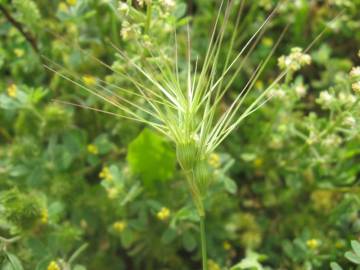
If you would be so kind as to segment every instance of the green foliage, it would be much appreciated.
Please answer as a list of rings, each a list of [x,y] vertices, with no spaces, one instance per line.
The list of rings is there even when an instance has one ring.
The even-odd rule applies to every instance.
[[[164,138],[148,129],[145,129],[129,144],[127,158],[128,162],[133,173],[141,175],[146,185],[151,185],[155,181],[160,181],[169,180],[173,176],[176,162],[174,152],[169,143],[164,140]]]
[[[175,149],[162,134],[130,120],[61,103],[68,102],[117,114],[116,108],[90,95],[77,85],[44,68],[43,63],[74,77],[78,83],[96,87],[111,98],[118,94],[142,105],[135,113],[149,108],[142,97],[132,95],[138,91],[129,80],[143,78],[129,65],[130,60],[140,66],[174,63],[174,30],[176,25],[179,54],[179,76],[186,77],[186,24],[191,20],[192,42],[192,55],[198,58],[198,72],[203,65],[210,31],[216,17],[219,0],[175,1],[153,0],[150,11],[146,1],[102,1],[90,0],[44,1],[14,1],[0,0],[0,4],[35,40],[40,52],[36,52],[22,32],[1,13],[0,26],[0,269],[25,269],[47,270],[49,266],[72,270],[171,269],[200,269],[198,218],[183,174],[175,162]],[[359,93],[355,91],[358,80],[355,67],[360,65],[358,56],[360,40],[359,0],[330,1],[282,1],[275,16],[226,95],[221,99],[219,111],[225,111],[244,87],[259,63],[263,61],[288,23],[289,29],[240,111],[257,98],[282,70],[277,64],[277,58],[287,59],[300,45],[304,50],[329,21],[339,15],[311,50],[307,52],[312,61],[277,83],[266,104],[243,123],[214,153],[204,157],[197,173],[204,178],[204,167],[211,170],[211,183],[206,197],[209,270],[246,269],[356,269],[359,258],[359,243],[350,241],[358,237],[360,230],[359,142],[360,120]],[[234,1],[236,7],[231,11],[217,68],[218,75],[222,72],[228,52],[233,56],[237,54],[279,0],[246,1],[239,28],[234,27],[240,1]],[[109,40],[129,57],[126,61],[118,55]],[[193,144],[183,159],[193,163]],[[240,33],[231,51],[230,41],[233,31]],[[102,65],[94,57],[99,58],[114,70]],[[41,54],[61,65],[56,67]],[[233,71],[223,81],[230,82]],[[151,87],[148,81],[142,80],[144,86]],[[210,73],[203,80],[210,81]],[[98,85],[108,87],[110,93]]]

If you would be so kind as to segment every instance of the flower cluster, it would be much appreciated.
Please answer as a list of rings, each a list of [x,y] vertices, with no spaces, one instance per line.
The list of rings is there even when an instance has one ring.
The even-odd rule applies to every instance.
[[[289,70],[293,72],[298,71],[302,67],[311,64],[311,57],[310,55],[303,52],[302,48],[296,47],[291,49],[291,53],[287,56],[281,56],[278,60],[278,64],[281,69],[285,70]]]
[[[334,95],[332,95],[329,91],[325,90],[323,91],[321,91],[319,97],[316,101],[318,104],[322,106],[322,108],[331,108],[332,104],[334,103],[335,99]]]

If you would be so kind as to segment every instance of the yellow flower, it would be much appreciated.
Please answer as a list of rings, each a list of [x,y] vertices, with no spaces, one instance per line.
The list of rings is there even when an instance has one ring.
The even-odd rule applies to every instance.
[[[21,57],[23,56],[25,52],[24,51],[23,49],[15,48],[14,51],[15,55],[20,58]]]
[[[60,12],[64,12],[64,13],[68,12],[68,7],[66,3],[62,2],[60,4],[59,2],[58,9]]]
[[[264,89],[264,85],[263,81],[258,81],[255,83],[255,87],[258,89]]]
[[[114,199],[118,196],[119,192],[118,189],[114,188],[110,188],[108,189],[107,190],[107,194],[109,199]]]
[[[49,215],[48,214],[48,210],[45,208],[41,210],[40,219],[41,223],[46,224],[48,223],[48,219]]]
[[[112,180],[113,176],[111,174],[109,167],[103,167],[102,171],[99,173],[99,177],[102,179],[107,180]]]
[[[224,250],[228,251],[232,248],[231,244],[227,241],[225,241],[224,240],[223,245]]]
[[[263,164],[263,159],[259,158],[256,158],[254,161],[254,165],[256,168],[260,168]]]
[[[307,247],[314,250],[315,249],[317,249],[320,244],[320,242],[316,239],[308,239],[306,243]]]
[[[208,159],[208,162],[211,166],[215,168],[219,168],[221,164],[220,156],[217,154],[216,153],[212,153],[212,155],[211,153]]]
[[[11,97],[16,97],[17,93],[17,88],[15,84],[12,84],[8,86],[7,91],[8,95]]]
[[[78,0],[66,0],[66,1],[68,4],[73,6],[76,5],[77,1]]]
[[[211,270],[221,270],[221,268],[216,262],[212,260],[208,260],[208,269]]]
[[[54,261],[51,261],[48,266],[47,269],[48,270],[61,270],[61,269],[58,264]]]
[[[87,147],[87,151],[91,154],[95,154],[94,155],[98,154],[98,149],[95,145],[91,144],[90,143]]]
[[[157,217],[158,219],[163,221],[168,219],[170,215],[170,209],[166,208],[167,207],[162,207],[160,211],[157,213]]]
[[[272,38],[266,37],[262,40],[262,44],[267,47],[271,47],[272,46],[274,42]]]
[[[90,86],[92,86],[96,84],[96,78],[94,76],[88,75],[84,75],[82,78],[83,82],[84,80],[85,85]]]
[[[115,231],[119,233],[122,233],[125,229],[127,225],[126,222],[122,221],[116,221],[112,226]]]
[[[335,247],[338,249],[341,249],[345,247],[345,243],[342,241],[340,240],[335,243]]]

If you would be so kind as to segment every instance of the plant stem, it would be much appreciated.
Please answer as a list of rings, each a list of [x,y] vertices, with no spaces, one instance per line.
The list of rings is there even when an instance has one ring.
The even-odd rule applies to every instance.
[[[145,27],[145,34],[148,34],[151,22],[152,8],[152,4],[150,1],[147,5],[147,15]]]
[[[207,256],[206,241],[205,224],[205,216],[200,216],[200,227],[201,243],[202,261],[203,268],[201,269],[206,270],[208,269],[207,264]]]

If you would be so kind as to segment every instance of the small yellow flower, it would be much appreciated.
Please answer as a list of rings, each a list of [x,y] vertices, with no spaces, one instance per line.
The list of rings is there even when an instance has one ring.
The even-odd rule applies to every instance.
[[[169,209],[166,207],[162,207],[160,211],[157,214],[157,218],[162,221],[167,220],[169,218],[170,214],[170,209]]]
[[[122,221],[116,221],[112,226],[115,231],[119,233],[122,233],[125,229],[127,225],[126,222]]]
[[[264,85],[263,81],[260,80],[255,83],[255,87],[258,89],[264,89]]]
[[[96,84],[96,78],[94,76],[88,75],[84,75],[82,78],[82,79],[85,84],[85,85],[90,86],[92,86]]]
[[[61,269],[57,262],[53,261],[51,261],[48,266],[47,269],[48,270],[61,270]]]
[[[78,0],[66,0],[66,1],[68,4],[73,6],[76,5],[77,1]]]
[[[267,47],[271,47],[272,46],[274,42],[272,38],[266,37],[262,40],[262,44]]]
[[[208,263],[208,269],[211,270],[221,270],[221,268],[216,262],[212,260],[208,260],[207,265]]]
[[[254,165],[256,168],[260,168],[263,164],[263,159],[259,158],[256,158],[254,161]]]
[[[223,245],[224,250],[228,251],[232,248],[231,244],[227,241],[225,241],[224,240]]]
[[[210,154],[210,155],[208,159],[208,163],[214,168],[219,168],[221,164],[220,156],[218,154],[214,153]]]
[[[341,249],[345,247],[345,243],[342,241],[340,240],[335,243],[335,247],[338,249]]]
[[[23,49],[15,48],[14,51],[15,55],[20,58],[21,57],[23,56],[25,52],[24,51]]]
[[[107,180],[112,180],[113,178],[113,177],[110,171],[109,167],[103,167],[102,171],[99,173],[99,177],[102,179]]]
[[[107,194],[109,199],[115,199],[118,195],[119,194],[119,190],[115,188],[110,188],[108,189],[107,190]]]
[[[49,217],[48,213],[48,209],[45,208],[41,210],[41,212],[40,219],[41,223],[46,224],[48,223],[48,219]]]
[[[14,84],[12,84],[8,86],[7,90],[7,94],[11,97],[16,97],[17,93],[17,86]]]
[[[60,3],[59,3],[58,7],[58,11],[66,13],[67,11],[68,13],[68,9],[69,9],[66,3],[62,2]]]
[[[313,250],[318,248],[320,244],[320,242],[316,239],[308,239],[306,243],[307,247]]]
[[[87,146],[87,151],[91,154],[97,155],[98,153],[98,149],[95,145],[91,144],[90,144],[88,145]]]

